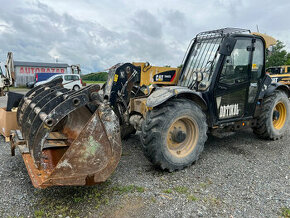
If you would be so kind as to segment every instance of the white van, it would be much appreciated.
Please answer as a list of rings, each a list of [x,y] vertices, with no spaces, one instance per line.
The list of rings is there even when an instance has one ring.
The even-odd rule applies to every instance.
[[[55,75],[46,80],[35,83],[34,87],[44,84],[51,81],[55,79],[62,78],[63,80],[62,85],[63,83],[64,88],[76,90],[80,90],[78,89],[82,88],[82,82],[80,76],[81,75],[75,74],[58,74],[56,75]]]

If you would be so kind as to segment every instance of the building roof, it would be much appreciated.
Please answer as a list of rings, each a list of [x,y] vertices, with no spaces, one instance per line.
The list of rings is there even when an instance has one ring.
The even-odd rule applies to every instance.
[[[61,68],[65,68],[69,67],[69,65],[64,63],[50,63],[34,62],[30,62],[18,61],[14,61],[14,66],[19,66],[36,67],[44,67]]]

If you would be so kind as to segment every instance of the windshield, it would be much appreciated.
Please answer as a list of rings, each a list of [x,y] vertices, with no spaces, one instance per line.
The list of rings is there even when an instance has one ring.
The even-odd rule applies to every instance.
[[[192,89],[198,80],[199,83],[198,85],[198,89],[203,89],[203,90],[207,89],[210,83],[212,73],[215,69],[219,55],[218,51],[220,43],[221,43],[222,39],[221,37],[206,37],[204,38],[196,38],[192,48],[191,49],[187,58],[186,58],[184,67],[179,81],[179,85],[188,87]]]

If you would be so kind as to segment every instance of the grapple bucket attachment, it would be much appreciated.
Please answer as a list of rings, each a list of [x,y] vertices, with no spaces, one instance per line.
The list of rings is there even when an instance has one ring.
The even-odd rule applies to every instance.
[[[117,117],[109,105],[101,101],[98,94],[99,88],[98,84],[86,87],[77,91],[73,91],[63,88],[61,84],[62,79],[58,79],[46,84],[46,85],[36,87],[28,92],[20,102],[17,113],[17,119],[20,129],[11,133],[11,147],[13,156],[16,145],[22,154],[24,161],[33,184],[36,188],[44,188],[49,186],[76,185],[92,185],[106,180],[112,173],[115,169],[120,159],[121,153],[121,145],[119,121]]]

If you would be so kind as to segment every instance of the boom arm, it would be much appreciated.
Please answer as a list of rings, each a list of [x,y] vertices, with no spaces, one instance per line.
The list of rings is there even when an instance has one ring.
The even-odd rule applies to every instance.
[[[11,86],[13,83],[13,82],[15,79],[14,65],[13,58],[13,54],[12,52],[8,52],[7,57],[6,66],[5,64],[6,72],[6,79],[9,81],[7,81],[9,85],[7,86]]]

